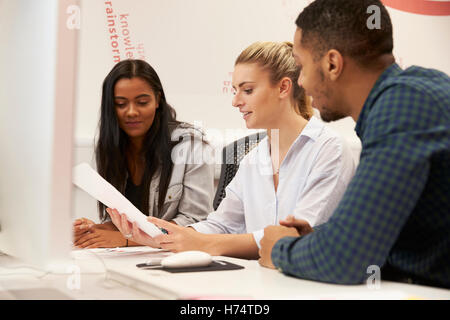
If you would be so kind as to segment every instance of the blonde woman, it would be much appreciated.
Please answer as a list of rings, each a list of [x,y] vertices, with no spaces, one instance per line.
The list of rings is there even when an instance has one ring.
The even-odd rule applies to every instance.
[[[134,241],[143,244],[153,245],[155,240],[163,248],[176,252],[190,250],[200,250],[215,255],[230,256],[251,259],[258,259],[259,245],[266,226],[278,224],[290,215],[308,221],[312,227],[326,222],[337,205],[355,171],[355,165],[350,152],[341,139],[319,120],[312,116],[313,110],[304,93],[297,83],[299,70],[292,56],[292,43],[257,42],[245,49],[236,60],[233,74],[232,83],[235,93],[232,104],[242,115],[248,129],[267,129],[267,136],[242,161],[235,177],[226,188],[226,196],[216,211],[209,214],[207,220],[184,227],[174,225],[159,219],[149,218],[150,221],[167,230],[168,234],[152,238],[130,223],[115,210],[110,213],[112,220],[124,234],[132,231]]]

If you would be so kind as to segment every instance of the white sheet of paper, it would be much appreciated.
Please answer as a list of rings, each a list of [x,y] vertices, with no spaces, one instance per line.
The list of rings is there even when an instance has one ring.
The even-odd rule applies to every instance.
[[[125,197],[115,188],[86,163],[81,163],[73,168],[72,176],[72,180],[74,184],[108,207],[114,209],[116,209],[121,213],[125,214],[130,222],[136,222],[140,229],[152,237],[163,234],[161,230],[155,225],[147,220],[147,217],[139,210]]]
[[[71,251],[71,257],[75,259],[90,259],[96,256],[103,258],[112,257],[119,257],[138,256],[155,257],[166,256],[170,253],[166,250],[162,249],[154,248],[146,246],[140,246],[136,247],[130,247],[108,248],[77,249]]]

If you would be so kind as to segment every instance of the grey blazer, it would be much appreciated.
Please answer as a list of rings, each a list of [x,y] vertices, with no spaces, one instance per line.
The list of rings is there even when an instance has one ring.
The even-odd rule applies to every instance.
[[[172,160],[174,164],[171,177],[165,199],[161,219],[174,221],[179,225],[185,226],[205,219],[209,213],[213,211],[214,185],[214,164],[209,164],[203,161],[203,155],[209,146],[202,138],[202,134],[198,130],[180,125],[172,135],[172,140],[176,141],[182,136],[182,141],[175,146],[172,152]],[[159,173],[155,175],[150,184],[149,213],[157,212],[159,193]]]
[[[173,220],[179,225],[186,226],[206,219],[208,214],[213,211],[213,202],[215,189],[214,184],[214,164],[208,164],[208,161],[202,161],[202,155],[211,147],[203,138],[203,134],[197,129],[181,124],[174,131],[172,135],[172,140],[177,142],[181,136],[182,140],[174,148],[172,154],[172,160],[174,164],[168,188],[163,206],[162,214],[160,218],[168,221]],[[156,215],[158,208],[160,173],[159,170],[153,177],[150,183],[149,202],[149,211],[151,216]],[[111,220],[108,214],[105,213],[103,223]]]

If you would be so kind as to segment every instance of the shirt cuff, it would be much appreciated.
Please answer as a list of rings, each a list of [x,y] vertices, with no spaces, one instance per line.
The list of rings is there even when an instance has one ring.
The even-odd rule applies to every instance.
[[[198,222],[193,224],[186,225],[185,227],[190,227],[194,228],[197,232],[205,234],[211,234],[218,233],[213,229],[208,226],[208,223],[204,223],[202,220],[202,222]]]
[[[258,249],[262,249],[261,248],[260,242],[264,235],[264,230],[262,229],[263,230],[259,230],[252,233],[255,241],[258,247]]]

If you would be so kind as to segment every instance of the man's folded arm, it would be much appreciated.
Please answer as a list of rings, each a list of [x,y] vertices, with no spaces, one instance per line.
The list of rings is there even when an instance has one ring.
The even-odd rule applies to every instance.
[[[359,166],[340,203],[328,222],[315,229],[315,231],[305,236],[297,238],[282,238],[273,247],[271,256],[273,264],[285,273],[301,278],[333,283],[348,284],[363,283],[368,276],[367,268],[371,265],[383,266],[389,253],[409,216],[413,210],[425,186],[429,170],[429,165],[425,155],[416,153],[418,137],[399,133],[391,136],[385,141],[373,141],[363,152]]]

